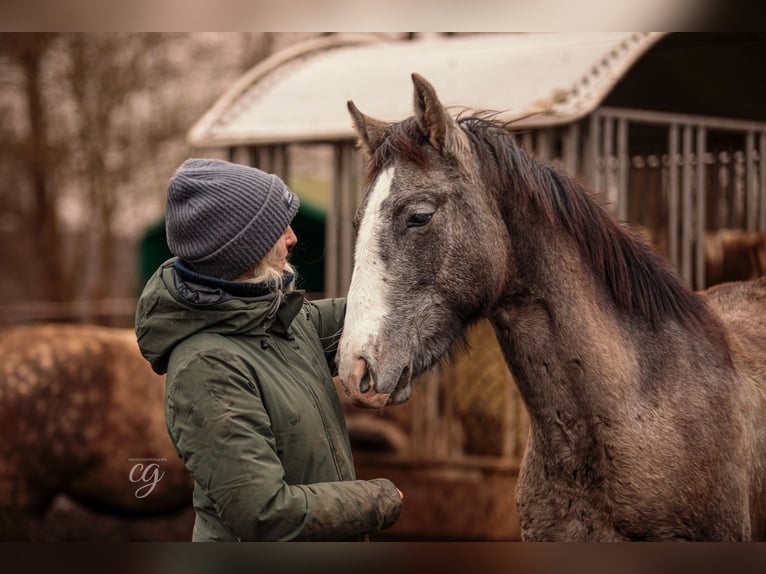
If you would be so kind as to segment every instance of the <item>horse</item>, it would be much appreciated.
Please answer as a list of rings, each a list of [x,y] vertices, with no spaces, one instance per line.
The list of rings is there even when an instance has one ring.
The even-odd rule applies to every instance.
[[[705,270],[706,286],[710,287],[716,284],[731,281],[739,281],[753,279],[766,275],[766,233],[733,229],[721,229],[705,235]]]
[[[191,506],[192,479],[172,446],[164,421],[164,378],[154,374],[140,353],[133,330],[87,325],[46,324],[5,328],[0,334],[0,540],[36,540],[42,538],[45,517],[57,495],[65,495],[86,509],[106,515],[140,519],[152,516],[167,516]]]
[[[730,281],[744,281],[766,276],[766,232],[761,232],[730,228],[705,231],[703,246],[703,257],[705,273],[705,288]],[[651,243],[662,257],[667,257],[667,229],[653,229],[631,223],[631,228]],[[691,249],[692,253],[696,247],[696,241],[692,241]]]
[[[468,326],[488,318],[529,415],[529,434],[515,493],[523,541],[750,540],[766,537],[766,307],[766,279],[719,285],[699,294],[686,287],[666,260],[614,216],[605,203],[572,176],[527,154],[516,142],[509,125],[493,112],[464,110],[454,118],[441,103],[431,83],[414,73],[414,116],[390,123],[364,115],[351,100],[348,107],[359,145],[368,157],[364,197],[354,217],[357,239],[343,335],[338,352],[339,373],[345,391],[355,405],[378,410],[410,399],[413,377],[450,356],[459,345]]]

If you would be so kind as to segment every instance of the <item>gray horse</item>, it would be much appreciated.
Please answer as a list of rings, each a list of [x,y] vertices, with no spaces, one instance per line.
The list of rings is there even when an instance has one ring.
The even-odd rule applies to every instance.
[[[414,74],[415,116],[392,124],[366,117],[349,101],[349,109],[362,146],[369,156],[366,196],[356,215],[357,244],[344,333],[339,352],[340,374],[347,393],[357,405],[378,408],[409,399],[412,378],[449,355],[469,325],[488,317],[530,414],[530,435],[519,478],[517,501],[524,540],[750,540],[766,536],[766,279],[719,286],[699,294],[687,289],[669,266],[647,244],[616,221],[609,211],[569,175],[535,160],[518,147],[505,125],[484,112],[453,119],[440,102],[431,84]]]

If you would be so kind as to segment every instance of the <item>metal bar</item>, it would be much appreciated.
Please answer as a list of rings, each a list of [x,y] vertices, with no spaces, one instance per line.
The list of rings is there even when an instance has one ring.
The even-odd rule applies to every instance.
[[[422,409],[422,415],[421,438],[418,442],[421,449],[421,454],[429,457],[438,456],[439,419],[438,404],[439,400],[438,397],[439,391],[438,387],[439,381],[434,371],[429,371],[422,375],[423,384],[421,388],[424,389],[423,397],[418,404],[418,408]]]
[[[638,221],[651,230],[655,243],[667,253],[667,232],[664,237],[658,232],[663,226],[667,228],[667,216],[668,210],[663,208],[661,199],[664,191],[667,186],[666,175],[666,169],[662,155],[650,155],[645,158],[643,171],[642,186],[638,189],[643,191],[641,217]],[[635,210],[629,202],[629,214]],[[637,197],[635,203],[639,203]]]
[[[273,149],[272,172],[277,175],[281,178],[283,178],[283,172],[284,154],[285,146],[281,144],[276,144],[271,148]]]
[[[734,150],[727,150],[728,161],[726,166],[727,174],[727,196],[728,214],[727,227],[737,227],[742,225],[740,218],[740,208],[739,195],[737,181],[737,157]]]
[[[552,160],[553,154],[553,134],[550,128],[537,130],[537,145],[535,151],[535,155],[540,161],[548,162]]]
[[[695,289],[705,289],[705,241],[706,199],[706,138],[707,132],[704,127],[698,127],[696,135],[696,155],[697,159],[696,182],[696,193],[697,191],[696,204],[697,209],[696,218],[696,233],[695,237],[696,253],[696,272]]]
[[[589,150],[588,156],[589,158],[587,169],[587,179],[589,180],[592,190],[597,193],[601,191],[601,186],[599,165],[600,122],[600,114],[597,112],[591,115],[588,138]]]
[[[326,216],[325,231],[325,297],[338,297],[338,214],[342,181],[342,164],[341,153],[342,143],[338,143],[333,147],[334,153],[334,165],[333,176],[330,189],[330,199]]]
[[[725,199],[725,188],[721,180],[722,166],[722,154],[719,152],[714,152],[713,171],[713,178],[711,182],[711,189],[709,189],[708,194],[713,196],[713,203],[712,201],[714,221],[712,223],[714,229],[719,229],[725,226],[728,209]]]
[[[272,173],[277,174],[280,178],[284,179],[284,168],[285,154],[286,146],[282,144],[275,144],[273,147],[274,151]]]
[[[341,150],[342,182],[340,189],[340,221],[339,286],[338,284],[339,294],[346,294],[351,280],[353,261],[353,229],[352,225],[353,215],[353,201],[352,197],[353,191],[351,163],[351,157],[352,149],[351,144],[345,143],[340,146]]]
[[[629,198],[628,191],[629,159],[628,132],[628,122],[624,119],[618,120],[617,139],[618,176],[617,183],[617,214],[620,219],[627,220]]]
[[[272,158],[271,173],[276,175],[282,179],[285,179],[282,172],[283,156],[283,147],[278,144],[272,146]]]
[[[693,127],[689,125],[685,125],[683,129],[683,164],[682,168],[683,174],[682,184],[681,227],[681,275],[686,280],[687,284],[691,286],[692,282],[692,265],[691,250],[692,228],[692,168],[691,164],[692,154],[692,137]]]
[[[746,187],[745,196],[746,228],[749,231],[755,231],[757,220],[757,200],[755,184],[755,168],[754,164],[755,144],[755,133],[749,130],[746,135],[745,148],[745,152],[746,156],[745,161],[746,172],[745,177],[745,183]]]
[[[603,192],[611,210],[615,212],[617,199],[615,194],[613,171],[612,167],[614,120],[605,117],[604,121],[603,140],[602,148],[603,152],[603,161],[604,185]]]
[[[563,140],[563,164],[566,171],[574,176],[577,176],[578,166],[579,148],[580,128],[580,124],[576,122],[569,125],[566,130]]]
[[[533,141],[533,135],[531,131],[525,131],[521,137],[522,146],[525,151],[530,154],[534,153],[535,149]]]
[[[247,146],[247,161],[249,166],[254,167],[259,167],[260,151],[260,146]]]
[[[263,170],[269,173],[273,173],[278,176],[276,172],[277,160],[277,145],[268,145],[266,148],[266,160],[264,165]]]
[[[759,193],[759,219],[758,230],[762,232],[766,232],[766,131],[761,131],[759,139],[759,185],[758,189]]]
[[[656,222],[651,218],[657,210],[651,211],[651,194],[644,192],[651,188],[654,176],[647,156],[640,156],[635,158],[630,158],[629,164],[632,171],[628,173],[632,176],[630,180],[631,187],[635,180],[637,183],[637,190],[640,191],[640,196],[633,199],[628,207],[628,219],[634,222],[642,225],[654,231],[657,227]],[[654,239],[657,239],[653,232]]]
[[[715,117],[649,111],[606,107],[601,107],[598,112],[601,117],[616,119],[624,119],[637,122],[659,124],[669,124],[678,123],[694,127],[703,126],[711,130],[726,131],[766,131],[766,122],[762,122]]]
[[[668,256],[677,269],[679,268],[678,247],[678,167],[678,124],[672,124],[668,136],[668,168],[670,171],[670,183],[668,191]]]
[[[503,388],[504,393],[505,407],[503,415],[506,431],[504,434],[504,439],[502,449],[502,457],[506,459],[511,459],[514,455],[518,421],[515,415],[515,399],[513,392],[514,385],[512,381],[507,381]]]
[[[354,251],[356,236],[353,227],[353,221],[355,213],[361,201],[361,196],[363,192],[360,177],[363,166],[361,162],[361,154],[357,152],[356,145],[349,145],[349,206],[348,217],[349,235],[350,251],[349,258],[350,268],[347,280],[343,287],[343,294],[347,293],[353,272],[354,264]]]
[[[454,405],[455,398],[454,393],[455,386],[450,384],[450,381],[445,381],[444,374],[440,373],[436,376],[440,380],[439,391],[440,395],[441,415],[440,417],[444,424],[441,434],[444,438],[443,454],[450,458],[459,457],[462,453],[462,444],[456,438],[456,429],[460,425]]]
[[[279,173],[281,178],[286,182],[290,177],[290,148],[289,144],[283,144],[279,146],[280,151],[279,156],[280,161],[279,168]]]
[[[355,209],[363,202],[365,192],[364,181],[366,174],[366,157],[354,147],[354,151],[352,155],[356,168],[354,184],[355,188]]]
[[[276,144],[269,146],[269,150],[270,162],[268,172],[276,174],[279,164],[279,146]]]

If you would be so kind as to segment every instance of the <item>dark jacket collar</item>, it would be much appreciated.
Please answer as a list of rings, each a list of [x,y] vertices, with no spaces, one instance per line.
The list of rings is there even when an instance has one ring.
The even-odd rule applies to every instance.
[[[231,298],[254,301],[271,301],[272,310],[264,317],[262,329],[291,339],[290,325],[303,306],[305,294],[301,291],[292,291],[285,294],[274,289],[272,285],[265,283],[256,283],[225,280],[204,275],[191,270],[181,259],[176,259],[174,266],[174,271],[182,281],[176,281],[176,288],[181,296],[188,301],[198,304],[218,303]],[[284,273],[283,280],[285,285],[294,280],[294,274]]]
[[[209,288],[218,289],[234,297],[246,298],[261,297],[273,293],[272,285],[265,283],[256,283],[240,281],[232,281],[212,277],[198,273],[189,268],[188,264],[179,258],[176,261],[174,266],[179,275],[186,281],[195,284],[202,285]],[[289,273],[285,273],[282,280],[287,284],[293,280],[294,276]]]

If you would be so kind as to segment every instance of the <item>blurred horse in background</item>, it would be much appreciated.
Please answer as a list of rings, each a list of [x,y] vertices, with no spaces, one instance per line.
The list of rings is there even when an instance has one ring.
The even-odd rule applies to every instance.
[[[126,517],[155,516],[174,512],[191,505],[192,480],[176,453],[167,432],[164,420],[164,378],[154,374],[140,353],[132,330],[92,326],[52,324],[8,328],[0,332],[0,540],[34,540],[40,537],[44,518],[56,496],[64,494],[89,510]]]
[[[704,260],[705,280],[704,287],[708,288],[725,282],[753,280],[766,275],[766,232],[749,231],[740,229],[723,228],[705,231],[703,252]],[[663,258],[670,258],[667,249],[668,242],[667,229],[656,229],[630,222],[629,228],[652,245]],[[694,253],[697,245],[695,240],[691,244],[691,252]]]
[[[711,286],[725,282],[750,280],[766,275],[766,233],[731,229],[721,229],[705,235],[705,270],[706,286]]]

